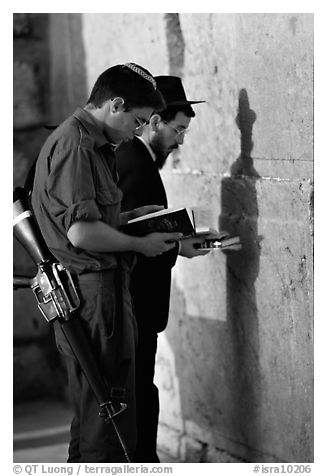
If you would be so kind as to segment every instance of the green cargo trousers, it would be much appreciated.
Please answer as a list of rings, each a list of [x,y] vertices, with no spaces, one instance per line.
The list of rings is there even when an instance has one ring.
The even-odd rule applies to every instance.
[[[130,271],[124,269],[116,270],[109,270],[82,274],[77,277],[77,289],[81,303],[78,309],[78,317],[89,340],[97,362],[110,390],[115,394],[124,394],[123,402],[127,404],[127,409],[114,419],[126,445],[131,461],[135,450],[137,436],[136,425],[135,382],[135,351],[137,340],[137,330],[129,290]],[[123,451],[111,424],[107,424],[99,415],[99,406],[90,387],[63,334],[59,324],[55,322],[55,331],[57,346],[59,350],[65,357],[68,373],[69,393],[74,414],[71,426],[71,438],[69,448],[69,456],[67,462],[89,462],[98,463],[125,462]]]

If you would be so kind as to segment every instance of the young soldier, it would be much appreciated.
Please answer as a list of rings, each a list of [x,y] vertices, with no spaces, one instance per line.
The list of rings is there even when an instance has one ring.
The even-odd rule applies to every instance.
[[[119,231],[119,226],[128,219],[159,209],[150,206],[121,214],[120,206],[122,194],[118,187],[114,150],[119,144],[141,134],[153,111],[163,107],[164,103],[153,76],[145,69],[133,63],[111,67],[103,72],[96,81],[86,106],[78,109],[49,136],[38,157],[32,195],[32,206],[42,233],[51,252],[76,278],[81,304],[77,312],[110,390],[125,395],[128,408],[115,419],[129,452],[133,459],[136,437],[135,414],[134,364],[136,329],[129,291],[129,278],[135,252],[151,257],[164,253],[175,247],[176,233],[155,233],[139,238],[129,236]],[[55,327],[57,346],[66,358],[74,416],[71,427],[71,437],[68,462],[124,462],[123,453],[111,425],[107,425],[98,415],[98,404],[60,329]]]

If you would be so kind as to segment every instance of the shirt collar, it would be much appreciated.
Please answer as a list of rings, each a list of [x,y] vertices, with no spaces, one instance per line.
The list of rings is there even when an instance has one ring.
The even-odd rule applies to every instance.
[[[150,145],[142,138],[144,137],[136,136],[145,146],[146,147],[154,162],[156,162],[156,157],[154,152]]]
[[[105,144],[109,144],[112,149],[113,147],[109,140],[105,136],[103,132],[99,127],[94,120],[92,115],[84,109],[80,107],[78,107],[73,115],[86,129],[90,134],[94,140],[97,147],[101,147],[105,145]]]

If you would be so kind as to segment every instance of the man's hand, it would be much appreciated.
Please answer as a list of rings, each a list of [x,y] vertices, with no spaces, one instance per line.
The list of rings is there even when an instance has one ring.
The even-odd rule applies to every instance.
[[[164,206],[154,205],[148,205],[146,206],[142,206],[126,212],[122,212],[120,215],[122,225],[127,223],[128,221],[150,213],[156,212],[164,209]]]
[[[204,238],[202,236],[200,237],[194,237],[186,238],[180,241],[181,246],[179,254],[184,257],[191,258],[193,258],[199,256],[203,256],[209,253],[209,251],[198,249],[193,246],[196,244],[200,244],[204,242]]]
[[[137,241],[137,245],[134,250],[143,254],[148,257],[152,257],[163,254],[176,246],[176,241],[180,240],[183,234],[179,233],[173,233],[155,232],[157,233],[152,233],[140,238],[135,238]]]
[[[203,233],[200,235],[188,238],[181,240],[181,248],[179,254],[184,257],[193,258],[199,256],[203,256],[209,253],[211,250],[203,250],[194,247],[195,244],[199,244],[203,243],[206,239],[220,239],[224,237],[228,237],[229,233],[226,231],[219,232],[211,228],[207,233]]]

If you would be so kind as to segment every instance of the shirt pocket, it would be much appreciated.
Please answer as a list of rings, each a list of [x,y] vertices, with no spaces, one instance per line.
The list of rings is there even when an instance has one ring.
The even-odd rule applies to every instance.
[[[102,221],[114,228],[118,228],[120,225],[120,217],[121,205],[122,193],[116,186],[115,188],[101,189],[97,191],[96,196],[96,200],[102,217]]]

